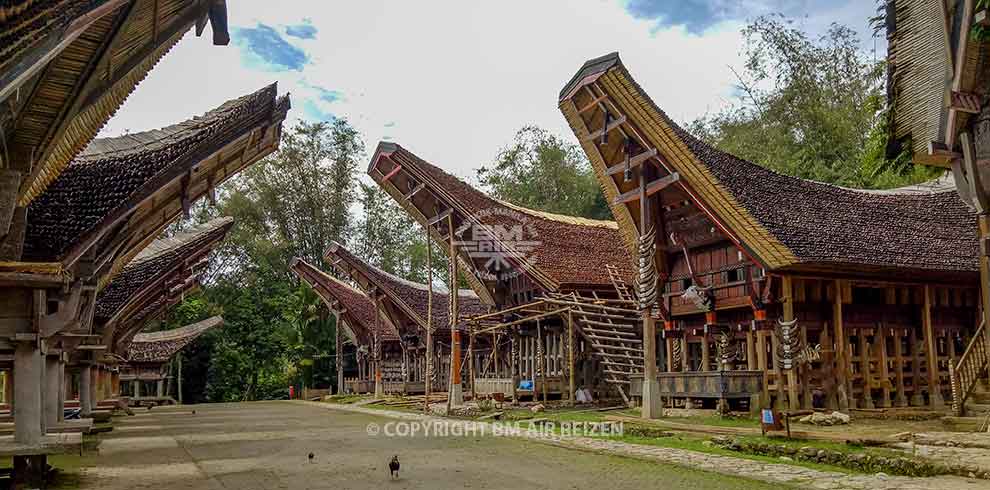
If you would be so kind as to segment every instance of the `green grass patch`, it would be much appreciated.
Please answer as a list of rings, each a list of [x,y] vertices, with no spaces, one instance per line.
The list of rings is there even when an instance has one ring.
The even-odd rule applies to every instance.
[[[324,399],[324,401],[333,403],[344,404],[352,404],[364,400],[372,398],[368,395],[356,394],[344,394],[342,395],[333,395]]]

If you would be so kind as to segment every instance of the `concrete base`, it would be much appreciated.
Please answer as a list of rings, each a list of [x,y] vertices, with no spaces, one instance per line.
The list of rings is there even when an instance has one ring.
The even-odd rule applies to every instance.
[[[912,395],[910,401],[910,405],[913,406],[917,407],[924,406],[924,397],[919,393],[915,393],[917,394]]]
[[[658,380],[654,378],[650,380],[645,380],[642,386],[642,398],[641,417],[647,419],[655,419],[663,416],[663,406],[661,397],[659,393],[660,389]]]
[[[458,384],[451,384],[449,388],[449,398],[451,406],[458,406],[463,405],[464,401],[463,389],[462,385]]]

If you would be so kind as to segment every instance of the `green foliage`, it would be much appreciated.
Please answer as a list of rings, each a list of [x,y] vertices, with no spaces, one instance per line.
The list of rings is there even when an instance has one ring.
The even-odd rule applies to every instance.
[[[170,328],[222,312],[226,325],[209,339],[209,352],[197,348],[184,371],[184,387],[190,401],[229,401],[286,397],[289,383],[326,386],[336,381],[332,363],[318,361],[334,357],[334,320],[315,293],[296,279],[287,266],[296,255],[328,269],[321,258],[330,241],[346,241],[353,228],[350,206],[357,200],[355,172],[364,155],[364,144],[355,129],[341,118],[331,123],[302,123],[284,132],[279,151],[245,170],[220,195],[216,214],[235,217],[236,224],[216,254],[202,294],[188,298],[170,313]],[[200,211],[199,220],[209,219],[211,212]]]
[[[888,160],[886,154],[888,133],[883,81],[884,61],[874,61],[860,49],[858,34],[847,27],[835,24],[820,38],[811,38],[782,15],[758,17],[743,30],[745,63],[742,72],[736,72],[738,103],[719,112],[706,115],[689,125],[692,132],[728,152],[788,175],[847,186],[870,188],[900,186],[930,179],[932,171],[914,169],[903,157]]]
[[[529,208],[568,215],[599,219],[612,219],[611,215],[592,169],[584,153],[580,147],[542,129],[534,126],[525,126],[517,132],[513,143],[500,151],[492,164],[480,167],[477,172],[480,182],[489,188],[495,197]]]

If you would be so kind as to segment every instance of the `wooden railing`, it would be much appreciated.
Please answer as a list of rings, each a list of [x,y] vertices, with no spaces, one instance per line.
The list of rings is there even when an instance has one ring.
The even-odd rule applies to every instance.
[[[987,336],[985,323],[981,323],[963,354],[955,366],[950,363],[949,367],[950,381],[953,399],[952,404],[952,409],[955,414],[961,416],[964,412],[965,402],[981,376],[986,370],[988,366]]]

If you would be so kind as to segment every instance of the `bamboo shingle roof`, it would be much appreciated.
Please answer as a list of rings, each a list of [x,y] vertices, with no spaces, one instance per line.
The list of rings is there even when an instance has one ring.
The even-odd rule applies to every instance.
[[[312,287],[328,306],[341,313],[348,335],[355,345],[370,345],[375,325],[375,307],[371,299],[363,292],[349,285],[301,259],[295,257],[290,267],[300,278]],[[380,328],[380,338],[384,340],[394,340],[398,338],[393,327],[388,327],[386,319],[381,319],[379,324]]]
[[[12,108],[13,117],[0,116],[0,125],[10,157],[23,180],[17,193],[18,206],[25,206],[40,194],[93,138],[150,71],[194,25],[200,35],[209,17],[215,45],[230,42],[226,22],[226,2],[222,0],[203,2],[196,0],[7,0],[0,8],[0,103]]]
[[[381,270],[356,256],[338,243],[333,243],[326,252],[326,260],[342,272],[364,286],[381,292],[420,328],[425,331],[428,316],[429,290],[427,285],[406,280]],[[458,312],[459,328],[466,319],[486,312],[487,308],[473,291],[468,289],[460,289],[458,293]],[[446,330],[450,328],[449,311],[449,292],[434,288],[432,303],[433,330]]]
[[[175,329],[156,332],[142,333],[135,335],[128,349],[127,359],[132,363],[166,363],[177,353],[209,330],[223,326],[223,317],[215,316],[199,322]]]
[[[233,218],[221,217],[166,238],[162,238],[155,241],[133,259],[98,295],[95,314],[95,319],[100,323],[107,321],[118,313],[126,304],[138,300],[142,292],[146,293],[158,283],[164,287],[144,298],[144,302],[155,301],[155,296],[166,295],[170,293],[168,285],[177,280],[184,280],[186,276],[191,275],[198,261],[222,240],[233,224]]]
[[[587,62],[561,91],[560,107],[601,176],[605,164],[593,141],[588,138],[588,123],[576,108],[591,97],[585,89],[600,90],[611,110],[626,117],[625,127],[644,138],[644,147],[657,149],[664,166],[680,175],[680,184],[733,240],[754,253],[766,268],[777,269],[862,273],[926,274],[943,276],[970,275],[977,270],[976,218],[946,182],[878,192],[845,188],[783,175],[714,148],[676,125],[654,102],[628,72],[616,52]],[[636,237],[635,223],[626,220],[624,233]],[[595,122],[600,127],[602,116]]]
[[[418,182],[428,187],[431,195],[448,207],[457,211],[463,219],[488,227],[511,226],[522,223],[524,230],[534,241],[532,250],[521,253],[512,262],[513,266],[549,291],[563,291],[588,287],[611,289],[612,283],[607,272],[607,265],[614,265],[625,281],[631,281],[634,273],[632,257],[624,245],[616,222],[568,216],[529,209],[491,197],[395,143],[381,142],[369,168],[369,174],[399,202],[422,225],[427,218],[402,195],[408,190],[397,188],[383,176],[397,167],[408,176],[407,183]],[[503,249],[513,249],[512,244],[503,244]]]
[[[253,93],[228,102],[201,116],[165,128],[117,137],[94,140],[28,208],[28,221],[23,255],[25,260],[43,262],[60,260],[95,242],[112,225],[127,217],[165,186],[179,187],[178,180],[187,179],[186,187],[216,185],[232,173],[227,172],[211,176],[197,171],[203,161],[260,128],[279,123],[284,117],[288,102],[286,98],[276,99],[276,86],[272,85]],[[236,164],[235,171],[263,156],[260,152]]]

